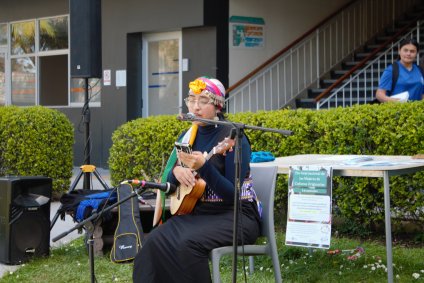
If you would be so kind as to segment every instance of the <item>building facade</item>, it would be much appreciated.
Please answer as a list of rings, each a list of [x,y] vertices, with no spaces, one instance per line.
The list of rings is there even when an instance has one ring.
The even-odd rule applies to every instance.
[[[101,54],[102,79],[89,78],[90,133],[88,143],[85,134],[84,111],[85,79],[71,77],[70,41],[70,7],[72,0],[44,0],[36,1],[24,0],[16,1],[0,0],[0,105],[17,105],[22,106],[41,105],[57,109],[66,114],[75,127],[74,165],[84,164],[84,149],[89,151],[92,164],[101,167],[108,167],[107,162],[112,134],[115,129],[129,120],[153,115],[174,114],[184,111],[183,100],[189,81],[201,74],[219,78],[226,86],[234,83],[335,10],[349,1],[330,0],[318,1],[308,0],[290,1],[266,0],[266,5],[253,0],[163,0],[155,1],[141,0],[101,0]],[[246,35],[246,30],[254,30],[253,36]],[[82,25],[79,32],[87,32]]]

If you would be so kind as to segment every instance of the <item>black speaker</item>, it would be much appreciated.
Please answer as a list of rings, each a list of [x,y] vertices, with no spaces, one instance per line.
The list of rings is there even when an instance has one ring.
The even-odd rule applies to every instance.
[[[70,0],[70,31],[71,67],[71,78],[102,78],[102,62],[101,39],[101,0]]]
[[[19,264],[33,257],[48,255],[50,246],[50,204],[52,189],[52,179],[45,177],[0,177],[0,262],[7,264]]]

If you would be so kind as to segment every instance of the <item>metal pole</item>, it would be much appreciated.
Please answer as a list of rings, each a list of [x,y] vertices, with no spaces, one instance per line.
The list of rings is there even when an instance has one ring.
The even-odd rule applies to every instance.
[[[89,166],[90,162],[90,153],[91,149],[90,140],[90,118],[89,97],[89,83],[88,78],[85,78],[85,91],[84,102],[83,113],[85,128],[85,135],[84,156],[84,164]],[[84,172],[84,178],[83,189],[85,189],[89,190],[90,188],[90,176],[91,176],[90,172],[86,172],[85,174]]]
[[[90,270],[90,282],[92,283],[96,282],[95,278],[94,263],[94,240],[93,233],[95,232],[90,232],[90,235],[88,239],[89,252]]]
[[[90,281],[91,283],[95,283],[96,281],[95,275],[94,258],[94,235],[95,225],[92,221],[87,221],[84,226],[86,230],[87,239],[87,243],[89,256],[89,261],[90,277]]]
[[[391,221],[390,198],[390,193],[389,176],[388,171],[384,171],[384,196],[385,218],[385,222],[386,242],[387,264],[388,283],[393,283],[393,269],[392,252],[392,248],[391,225]]]
[[[238,233],[239,211],[240,207],[239,204],[241,172],[241,158],[242,144],[243,130],[236,126],[236,139],[234,159],[235,169],[235,180],[234,203],[234,212],[233,235],[233,266],[232,281],[233,283],[237,282],[237,261],[238,239]],[[242,235],[243,238],[243,231],[241,231]]]

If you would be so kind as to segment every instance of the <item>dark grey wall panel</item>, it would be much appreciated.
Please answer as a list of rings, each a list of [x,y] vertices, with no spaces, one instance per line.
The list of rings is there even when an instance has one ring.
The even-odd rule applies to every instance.
[[[68,0],[36,0],[38,1],[30,0],[0,0],[0,22],[15,21],[25,19],[29,19],[48,16],[68,14],[69,9],[69,5]]]
[[[132,120],[142,116],[142,85],[141,81],[142,73],[142,33],[132,33],[127,35],[127,100],[127,121]]]
[[[198,28],[188,28],[183,30],[182,37],[184,44],[182,57],[189,59],[189,71],[183,73],[183,96],[185,96],[188,89],[189,82],[200,76],[204,75],[214,77],[216,77],[217,62],[216,53],[216,45],[207,43],[215,43],[216,33],[216,27],[200,27]]]

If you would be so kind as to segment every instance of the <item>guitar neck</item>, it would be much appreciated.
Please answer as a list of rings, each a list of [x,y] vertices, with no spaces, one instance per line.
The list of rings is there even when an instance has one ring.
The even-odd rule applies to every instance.
[[[205,156],[205,160],[208,161],[213,155],[217,154],[218,150],[217,151],[217,147],[215,147]]]
[[[226,138],[216,146],[205,156],[205,160],[207,161],[214,155],[218,153],[220,154],[224,154],[226,150],[227,150],[232,147],[233,143],[229,141],[232,141],[233,140]]]
[[[208,161],[214,154],[214,149],[213,149],[206,155],[205,160]]]

